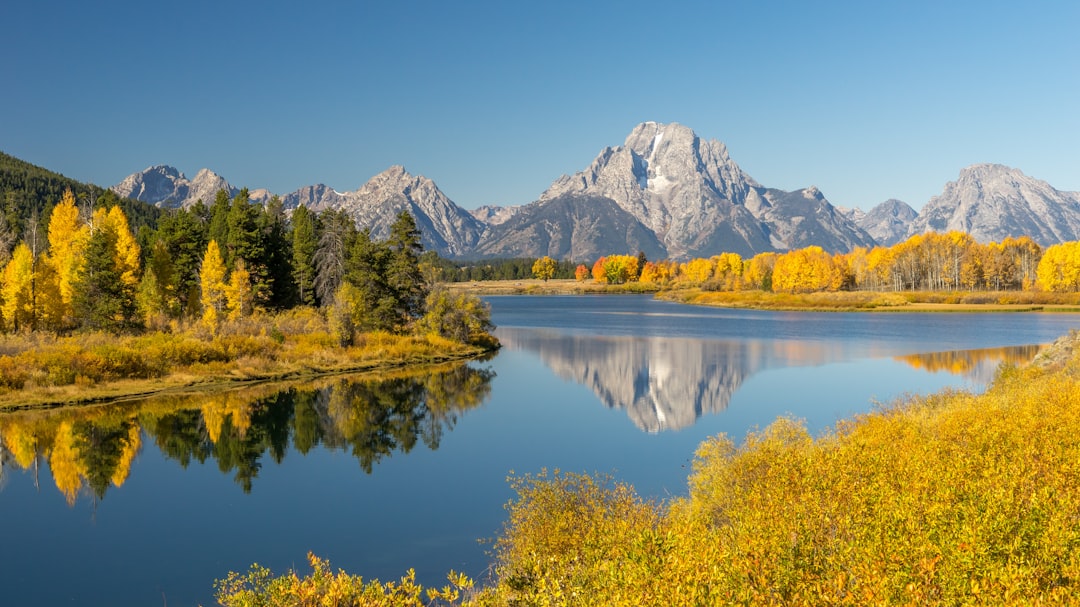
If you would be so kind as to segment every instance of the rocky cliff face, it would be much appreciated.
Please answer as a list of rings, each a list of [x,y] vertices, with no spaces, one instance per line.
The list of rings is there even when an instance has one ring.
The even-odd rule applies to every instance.
[[[218,191],[223,189],[229,193],[230,197],[234,196],[240,191],[228,183],[225,179],[208,169],[201,169],[191,181],[181,172],[171,166],[163,165],[156,165],[129,176],[110,189],[120,196],[134,198],[164,208],[172,208],[189,207],[201,199],[208,205],[212,203]]]
[[[1043,246],[1077,239],[1080,234],[1080,193],[1058,191],[1047,183],[1027,176],[1017,169],[995,164],[978,164],[963,169],[957,180],[946,184],[942,194],[931,199],[911,225],[909,234],[956,230],[969,233],[979,242],[999,242],[1008,237],[1029,236]]]
[[[342,192],[321,184],[301,188],[282,197],[286,209],[303,205],[313,210],[342,209],[381,239],[400,210],[411,211],[423,233],[424,246],[445,256],[463,258],[549,256],[588,262],[602,255],[644,252],[651,259],[705,257],[728,251],[750,256],[763,251],[783,251],[815,245],[840,253],[858,246],[891,245],[919,232],[961,230],[984,242],[1025,235],[1044,245],[1080,238],[1080,193],[1059,191],[1012,168],[989,164],[969,166],[919,213],[901,201],[891,199],[867,212],[836,209],[815,186],[789,192],[763,187],[738,167],[722,142],[702,139],[684,125],[647,122],[636,126],[621,146],[606,147],[584,171],[557,179],[536,201],[520,206],[486,206],[467,212],[446,197],[432,181],[395,166],[374,177],[356,191]],[[112,188],[118,194],[165,207],[189,206],[200,199],[209,204],[222,188],[234,197],[238,190],[217,174],[204,168],[191,181],[173,167],[158,165],[132,175]],[[266,202],[274,195],[266,190],[251,190],[252,202]]]
[[[466,211],[455,204],[428,178],[410,175],[402,166],[394,166],[369,180],[355,192],[339,193],[323,189],[313,209],[334,208],[345,210],[362,227],[370,227],[376,240],[386,238],[398,213],[406,209],[414,216],[421,231],[424,246],[451,257],[463,256],[473,251],[485,226]],[[286,209],[294,199],[299,205],[300,197],[291,195],[286,198]]]
[[[723,142],[702,140],[690,129],[682,125],[647,122],[635,127],[622,146],[605,148],[585,171],[558,179],[541,197],[542,201],[570,194],[609,198],[654,233],[673,258],[700,257],[727,251],[748,255],[764,251],[797,248],[809,243],[836,251],[871,243],[871,239],[849,220],[834,210],[816,188],[789,193],[763,188],[731,160]]]
[[[592,261],[601,256],[619,252],[633,254],[642,250],[650,260],[666,258],[666,250],[655,234],[608,198],[567,194],[527,205],[505,222],[489,227],[474,252],[479,257],[538,257],[547,255],[557,259]]]
[[[914,209],[902,201],[895,199],[889,199],[866,212],[856,209],[845,211],[852,220],[872,237],[879,245],[890,246],[904,240],[908,235],[912,223],[918,215]]]

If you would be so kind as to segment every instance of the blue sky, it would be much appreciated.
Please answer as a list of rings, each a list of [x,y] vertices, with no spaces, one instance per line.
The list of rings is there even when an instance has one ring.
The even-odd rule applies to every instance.
[[[867,208],[894,196],[919,209],[965,166],[981,162],[1005,163],[1064,190],[1080,192],[1080,3],[1035,1],[681,2],[488,2],[230,1],[170,3],[122,1],[43,1],[6,3],[0,19],[0,150],[77,179],[107,186],[152,164],[171,164],[191,176],[202,167],[212,168],[237,186],[264,187],[283,194],[317,182],[350,191],[395,163],[433,179],[458,205],[521,204],[534,200],[558,176],[584,169],[604,146],[621,144],[634,125],[649,120],[687,124],[703,138],[722,140],[737,163],[763,185],[789,190],[816,184],[834,204]]]

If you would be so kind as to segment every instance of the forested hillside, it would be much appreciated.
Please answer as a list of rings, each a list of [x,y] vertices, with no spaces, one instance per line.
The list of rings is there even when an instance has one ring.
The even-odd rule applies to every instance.
[[[21,237],[36,216],[39,223],[47,219],[53,207],[60,201],[64,191],[70,189],[80,203],[93,207],[118,205],[124,212],[136,234],[144,226],[154,229],[163,212],[157,207],[132,199],[118,197],[115,193],[92,184],[85,184],[46,169],[36,166],[0,151],[0,211],[6,224],[4,232],[15,236],[4,243],[9,244],[3,254],[10,254],[14,241]]]

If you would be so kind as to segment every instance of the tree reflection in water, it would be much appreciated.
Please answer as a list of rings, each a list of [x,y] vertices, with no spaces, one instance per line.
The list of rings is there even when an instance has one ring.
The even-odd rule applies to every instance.
[[[285,388],[270,386],[213,394],[176,396],[104,406],[0,414],[0,462],[3,466],[37,470],[39,463],[47,463],[56,485],[71,506],[82,491],[101,501],[109,487],[123,485],[145,436],[151,438],[163,454],[184,466],[215,460],[221,472],[232,473],[245,493],[250,492],[265,458],[281,464],[291,448],[303,455],[320,445],[331,450],[349,451],[369,475],[377,463],[396,452],[408,453],[420,442],[435,451],[444,433],[454,427],[460,413],[479,406],[488,396],[494,372],[461,364],[416,374],[377,379],[339,378]]]

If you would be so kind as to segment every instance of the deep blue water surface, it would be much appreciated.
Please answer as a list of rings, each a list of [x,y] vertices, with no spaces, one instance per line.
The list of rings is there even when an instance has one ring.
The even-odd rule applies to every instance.
[[[636,296],[490,297],[503,350],[490,361],[470,363],[469,368],[380,384],[336,380],[275,395],[209,397],[165,405],[122,405],[66,417],[11,415],[0,417],[0,523],[4,549],[0,551],[0,605],[212,605],[212,581],[257,562],[281,573],[294,565],[305,572],[308,550],[366,578],[395,579],[413,566],[424,583],[441,583],[450,568],[483,577],[488,560],[478,539],[497,535],[511,496],[506,475],[550,469],[610,473],[656,499],[685,493],[692,453],[702,440],[723,431],[736,439],[784,414],[800,418],[814,431],[907,393],[927,393],[947,386],[981,391],[1001,360],[1021,360],[1080,323],[1075,315],[1033,314],[784,313],[696,308]],[[132,426],[140,440],[129,470],[119,463]],[[68,481],[55,481],[49,465],[66,454]],[[36,457],[20,460],[18,441],[34,436]],[[77,489],[71,489],[70,470],[77,470]]]

